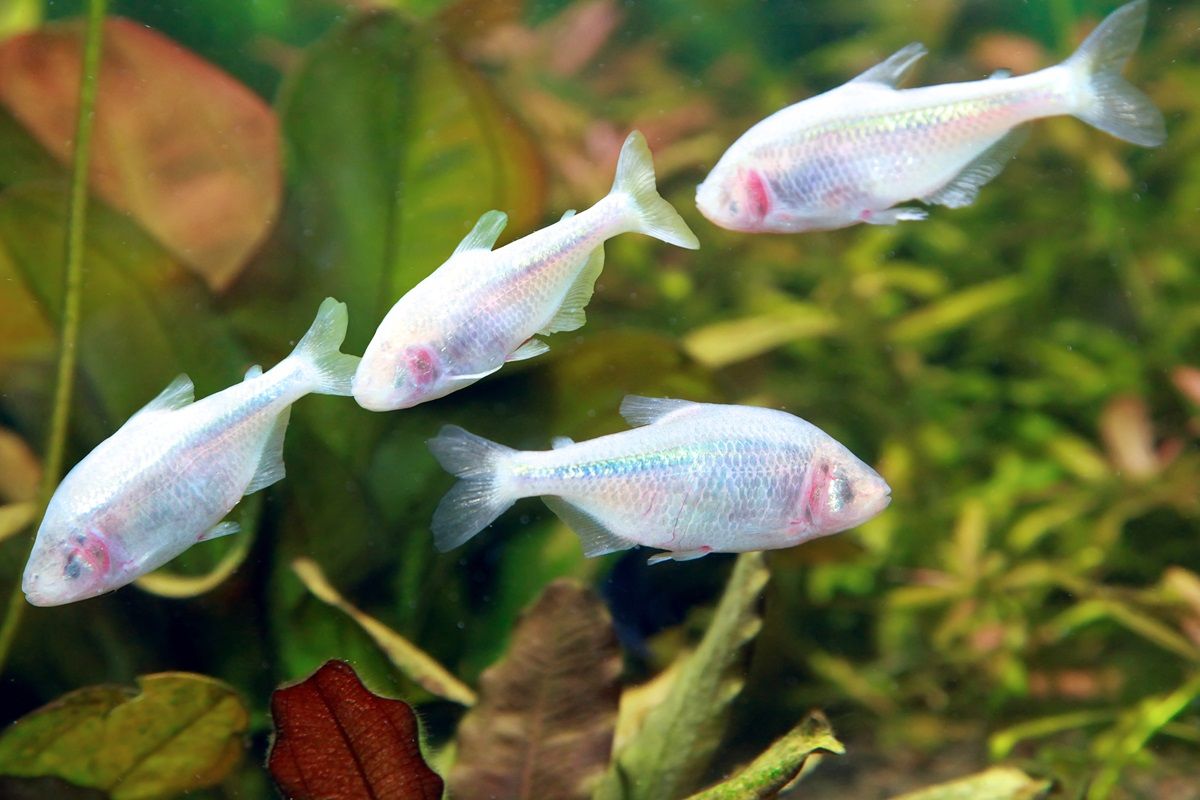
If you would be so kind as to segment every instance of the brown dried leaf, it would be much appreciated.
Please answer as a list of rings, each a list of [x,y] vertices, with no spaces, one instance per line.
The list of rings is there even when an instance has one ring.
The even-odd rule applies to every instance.
[[[521,615],[506,658],[486,671],[482,676],[479,703],[466,715],[458,731],[458,760],[449,778],[455,799],[462,800],[501,798],[508,800],[584,800],[609,761],[617,713],[621,657],[609,615],[596,594],[566,579],[550,583],[537,601]]]
[[[0,428],[0,499],[18,502],[32,500],[36,497],[41,477],[41,466],[40,461],[25,441],[14,433],[4,428]]]
[[[337,660],[328,662],[304,681],[273,692],[270,709],[276,732],[268,758],[268,768],[283,794],[290,800],[440,800],[444,786],[442,779],[428,767],[421,753],[416,715],[405,702],[376,696],[363,685],[350,665]]]
[[[1122,396],[1111,401],[1102,412],[1099,425],[1101,434],[1112,463],[1126,478],[1137,481],[1149,479],[1159,472],[1159,464],[1154,445],[1154,431],[1151,425],[1145,403],[1142,399],[1134,396]]]
[[[106,21],[89,183],[107,202],[128,213],[218,291],[228,286],[268,231],[278,212],[281,190],[279,138],[275,115],[267,104],[227,74],[144,25],[113,17]],[[59,161],[68,162],[72,152],[84,27],[71,22],[49,25],[0,44],[0,100]]]

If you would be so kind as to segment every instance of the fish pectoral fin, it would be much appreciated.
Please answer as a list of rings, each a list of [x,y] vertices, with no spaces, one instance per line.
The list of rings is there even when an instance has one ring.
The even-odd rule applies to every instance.
[[[575,443],[572,438],[564,436],[557,436],[552,439],[551,443],[552,449],[560,449],[571,445]]]
[[[920,58],[928,52],[920,42],[913,42],[902,48],[882,62],[868,69],[854,78],[850,82],[878,83],[895,88]]]
[[[256,364],[248,368],[243,378],[243,382],[252,380],[262,376],[263,372],[261,365]]]
[[[502,368],[503,364],[477,373],[458,375],[448,375],[446,378],[446,385],[459,389],[471,384],[498,371]]]
[[[596,518],[562,498],[557,496],[542,496],[543,502],[579,536],[585,557],[594,557],[631,548],[637,544],[615,534],[609,530]]]
[[[928,212],[921,208],[904,206],[890,208],[872,212],[864,216],[863,221],[869,224],[878,225],[894,225],[902,221],[919,221],[927,218]]]
[[[163,391],[131,417],[130,421],[140,416],[151,412],[175,410],[194,403],[194,386],[190,378],[185,374],[181,374],[171,381]]]
[[[707,405],[680,399],[654,398],[628,394],[622,401],[618,412],[631,425],[637,427],[671,421],[685,414],[689,415],[702,411]]]
[[[503,212],[496,210],[492,210],[483,214],[472,229],[458,245],[452,255],[457,255],[465,251],[480,250],[491,250],[507,224],[507,215]]]
[[[703,557],[714,551],[709,547],[702,547],[694,550],[684,551],[670,551],[656,554],[648,558],[647,564],[652,565],[672,560],[677,561],[685,561],[694,560]]]
[[[924,198],[925,202],[956,208],[969,205],[975,201],[981,187],[999,175],[1015,155],[1028,136],[1027,126],[1019,126],[1006,134],[972,160],[959,173],[940,189]]]
[[[987,80],[997,80],[1011,78],[1013,73],[1010,69],[1005,68],[995,69],[988,77]]]
[[[283,449],[285,436],[290,417],[290,406],[279,414],[268,436],[260,456],[257,468],[244,492],[245,496],[251,494],[282,480],[287,473],[283,459]]]
[[[576,209],[570,209],[565,211],[559,221],[563,221],[568,219],[576,215]]]
[[[241,530],[241,526],[237,522],[231,521],[224,521],[201,534],[197,541],[206,541],[237,533]]]
[[[555,316],[538,332],[543,335],[575,330],[583,326],[586,321],[585,309],[594,292],[594,286],[604,266],[604,249],[602,244],[591,252],[579,274],[567,292]]]
[[[531,338],[507,356],[505,360],[508,362],[526,360],[543,354],[549,351],[549,346],[544,342],[537,339]]]

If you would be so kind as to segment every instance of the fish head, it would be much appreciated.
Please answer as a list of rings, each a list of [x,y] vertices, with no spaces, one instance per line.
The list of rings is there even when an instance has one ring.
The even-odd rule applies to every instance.
[[[34,606],[55,606],[95,597],[129,582],[125,580],[114,580],[121,559],[114,557],[116,548],[111,537],[95,526],[64,524],[51,512],[42,523],[23,575],[22,589],[28,601]]]
[[[406,345],[396,349],[385,342],[375,349],[373,344],[364,355],[352,380],[352,393],[359,405],[372,411],[388,411],[412,407],[445,394],[443,377],[446,371],[438,349],[425,345]]]
[[[832,534],[860,525],[881,513],[891,502],[891,489],[885,480],[874,470],[841,445],[831,441],[816,460],[806,480],[800,501],[805,519],[814,535]]]
[[[773,206],[771,189],[760,171],[750,166],[741,165],[731,166],[719,163],[697,188],[696,201],[697,207],[705,217],[718,226],[735,231],[754,232],[764,230],[764,223]]]

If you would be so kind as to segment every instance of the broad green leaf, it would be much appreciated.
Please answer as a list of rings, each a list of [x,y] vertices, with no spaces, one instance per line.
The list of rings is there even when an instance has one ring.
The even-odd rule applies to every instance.
[[[221,782],[240,759],[250,714],[232,689],[217,680],[189,673],[162,673],[138,678],[139,690],[116,686],[96,686],[77,690],[18,720],[0,736],[0,773],[19,776],[55,776],[82,787],[103,789],[115,800],[153,800]]]
[[[12,503],[5,505],[0,505],[0,541],[19,533],[33,522],[37,513],[37,504],[31,501]]]
[[[648,714],[642,728],[615,757],[594,797],[598,800],[653,800],[680,796],[694,788],[719,743],[730,703],[741,691],[745,678],[740,666],[746,647],[761,629],[762,620],[758,610],[761,593],[770,577],[762,552],[740,554],[705,636],[682,668],[664,701]]]
[[[279,140],[275,115],[264,102],[221,70],[144,25],[112,17],[106,23],[89,179],[92,188],[113,207],[127,212],[215,289],[225,289],[234,279],[277,218],[281,189]],[[0,43],[0,100],[60,162],[68,163],[72,152],[84,27],[70,22],[53,24]]]
[[[609,761],[618,706],[618,681],[622,668],[620,651],[609,614],[597,595],[568,579],[551,583],[521,617],[504,660],[483,672],[479,701],[464,718],[457,732],[456,761],[449,780],[453,796],[462,800],[488,800],[502,797],[508,800],[585,800]]]
[[[711,788],[690,796],[689,800],[766,800],[774,797],[795,778],[818,750],[840,755],[845,752],[844,747],[835,737],[827,719],[818,711],[808,717],[787,734],[775,742],[750,764],[733,777]]]
[[[0,500],[29,501],[35,499],[41,477],[41,463],[25,440],[10,430],[0,427]]]
[[[476,693],[425,652],[378,620],[363,612],[345,600],[329,582],[316,562],[306,558],[297,558],[292,563],[292,569],[312,594],[323,602],[343,612],[358,624],[379,646],[398,669],[432,694],[468,706],[473,705],[477,700]]]
[[[1037,800],[1047,794],[1051,786],[1051,781],[1032,778],[1017,768],[1000,766],[991,768],[975,775],[896,796],[891,800]]]
[[[283,90],[280,109],[292,183],[296,190],[300,247],[310,252],[323,286],[352,308],[350,350],[363,346],[384,314],[404,293],[442,263],[483,212],[496,207],[509,215],[508,238],[526,234],[542,217],[544,168],[534,143],[480,75],[450,52],[437,36],[438,28],[386,12],[360,16],[312,48]]]
[[[8,37],[35,28],[41,21],[43,13],[43,0],[4,0],[0,5],[0,40]]]
[[[693,358],[707,367],[716,369],[755,357],[786,343],[800,339],[829,335],[838,329],[838,320],[833,314],[813,304],[795,303],[784,308],[756,316],[711,324],[690,332],[683,340],[684,349]]]
[[[926,305],[902,318],[892,325],[889,332],[889,339],[902,343],[915,343],[930,339],[969,324],[984,314],[990,313],[1016,302],[1026,292],[1026,283],[1014,275],[964,289]]]

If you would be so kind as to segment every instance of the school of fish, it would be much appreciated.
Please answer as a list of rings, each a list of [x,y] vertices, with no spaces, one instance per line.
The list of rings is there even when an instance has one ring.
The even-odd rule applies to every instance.
[[[339,352],[347,329],[347,307],[328,298],[292,354],[266,373],[254,366],[241,383],[194,402],[192,382],[182,375],[75,466],[57,487],[41,523],[21,583],[28,602],[45,607],[87,599],[128,584],[197,544],[238,530],[227,517],[241,499],[284,478],[283,444],[292,404],[309,393],[349,396],[372,412],[409,408],[461,390],[513,361],[536,357],[550,348],[539,336],[579,329],[604,262],[604,242],[620,233],[637,232],[692,250],[700,243],[676,210],[658,194],[649,147],[635,130],[621,149],[611,192],[592,207],[494,250],[508,220],[501,211],[487,211],[448,259],[391,307],[361,358]],[[885,510],[892,497],[886,480],[832,437],[799,417],[774,409],[628,396],[620,410],[633,429],[579,443],[559,437],[548,451],[517,451],[448,425],[428,444],[436,460],[459,479],[436,509],[432,523],[435,546],[442,552],[464,544],[521,498],[539,497],[578,534],[587,557],[641,545],[661,551],[649,561],[684,560],[712,553],[784,548],[860,525]],[[1113,12],[1065,62],[1029,75],[903,90],[895,87],[926,50],[914,43],[840,87],[786,108],[752,126],[727,150],[697,189],[696,206],[715,225],[742,232],[796,232],[923,219],[927,213],[907,201],[957,207],[969,205],[1014,155],[1027,121],[1069,114],[1128,142],[1153,147],[1165,141],[1163,117],[1149,99],[1120,76],[1146,25],[1147,1],[1135,0]]]

